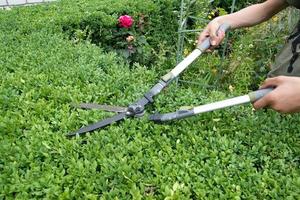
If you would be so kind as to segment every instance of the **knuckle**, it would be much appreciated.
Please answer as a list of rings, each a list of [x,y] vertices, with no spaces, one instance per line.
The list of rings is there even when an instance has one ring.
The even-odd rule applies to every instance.
[[[263,85],[267,84],[271,79],[272,78],[268,78],[264,80],[262,84]]]
[[[271,106],[272,108],[273,109],[278,112],[283,114],[287,114],[291,112],[291,110],[285,105],[279,103],[275,103]]]
[[[287,113],[287,109],[286,111],[282,106],[278,104],[274,104],[272,107],[274,110],[280,113]]]
[[[276,78],[278,82],[283,82],[284,81],[286,77],[281,75],[277,77]]]
[[[254,109],[256,109],[256,110],[261,108],[260,104],[256,102],[256,103],[253,104]]]
[[[276,100],[276,94],[272,93],[271,93],[266,96],[266,100],[272,105],[273,104],[275,104]]]

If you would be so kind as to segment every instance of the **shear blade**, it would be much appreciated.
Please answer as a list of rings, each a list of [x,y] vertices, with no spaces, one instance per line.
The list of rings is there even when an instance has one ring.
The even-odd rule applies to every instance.
[[[125,107],[116,106],[106,105],[101,105],[94,103],[82,103],[78,105],[75,105],[75,107],[83,109],[95,109],[102,110],[110,112],[122,113],[127,111],[127,108]]]
[[[103,120],[95,123],[93,124],[91,124],[76,131],[68,134],[67,136],[69,137],[73,137],[75,136],[84,134],[88,132],[91,132],[97,129],[105,127],[112,124],[113,123],[117,122],[126,118],[126,113],[120,113],[114,116]]]

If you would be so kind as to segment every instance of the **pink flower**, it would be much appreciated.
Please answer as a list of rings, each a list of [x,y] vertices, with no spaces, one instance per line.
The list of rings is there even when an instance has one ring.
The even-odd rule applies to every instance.
[[[132,25],[134,21],[132,17],[128,15],[122,15],[124,16],[120,16],[118,20],[119,24],[120,27],[125,28],[130,28]]]

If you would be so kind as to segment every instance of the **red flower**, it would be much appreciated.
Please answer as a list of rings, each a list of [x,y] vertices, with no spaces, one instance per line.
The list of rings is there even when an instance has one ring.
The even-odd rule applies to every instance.
[[[118,20],[119,24],[120,27],[125,28],[130,28],[132,25],[134,21],[132,17],[128,15],[122,15],[124,16],[120,16]]]

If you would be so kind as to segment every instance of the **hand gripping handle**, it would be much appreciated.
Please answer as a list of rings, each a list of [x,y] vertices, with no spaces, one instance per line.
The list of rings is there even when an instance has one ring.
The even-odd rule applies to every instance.
[[[269,93],[275,89],[273,88],[264,88],[266,89],[261,89],[250,93],[248,94],[250,98],[250,100],[252,103],[262,98]]]
[[[197,45],[197,48],[203,52],[210,48],[211,45],[210,38],[209,36],[208,38],[204,40],[201,44]],[[230,28],[230,25],[226,23],[225,23],[223,24],[219,27],[219,28],[217,32],[218,34],[219,30],[220,30],[226,33]]]

